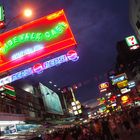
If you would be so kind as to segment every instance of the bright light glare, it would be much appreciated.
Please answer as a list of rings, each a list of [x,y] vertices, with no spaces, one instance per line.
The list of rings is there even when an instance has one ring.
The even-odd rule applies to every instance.
[[[73,110],[76,110],[77,109],[76,106],[73,106]]]
[[[24,16],[27,17],[31,17],[32,15],[32,10],[30,9],[25,9],[24,12]]]
[[[0,125],[5,125],[18,124],[24,124],[26,122],[22,121],[0,121]]]

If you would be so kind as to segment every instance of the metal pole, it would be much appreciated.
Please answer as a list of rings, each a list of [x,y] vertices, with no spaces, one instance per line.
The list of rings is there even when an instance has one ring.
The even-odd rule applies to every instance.
[[[70,86],[70,90],[72,94],[73,100],[75,103],[76,99],[72,88]]]
[[[66,110],[67,110],[68,106],[67,108],[66,100],[64,96],[64,94],[62,94],[63,99]]]

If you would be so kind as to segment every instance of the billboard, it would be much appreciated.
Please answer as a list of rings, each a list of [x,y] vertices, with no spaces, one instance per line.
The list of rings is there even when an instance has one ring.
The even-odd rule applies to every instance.
[[[117,84],[117,83],[125,80],[128,79],[126,74],[124,73],[114,76],[111,78],[112,84],[113,85]]]
[[[0,35],[0,73],[21,66],[21,65],[29,63],[44,57],[52,54],[59,51],[64,50],[73,46],[76,45],[76,42],[73,35],[65,15],[63,10],[61,10],[57,12],[41,18],[24,25],[17,28],[9,31]]]
[[[0,21],[4,21],[4,8],[1,4],[0,7]]]
[[[129,81],[128,84],[129,89],[134,88],[136,85],[135,81]]]
[[[120,88],[120,89],[128,86],[128,80],[123,80],[125,81],[121,81],[117,83],[117,87]]]
[[[58,93],[56,93],[47,87],[45,86],[41,83],[39,83],[41,94],[42,92],[43,98],[42,96],[44,104],[44,105],[46,109],[47,112],[49,113],[63,115],[63,112],[60,100],[58,95],[56,94]]]
[[[124,88],[120,90],[122,94],[126,93],[131,91],[131,89],[130,89],[126,87],[127,88]]]
[[[139,44],[135,36],[130,36],[125,38],[127,45],[128,46],[130,50],[135,50],[139,48],[140,48]]]
[[[67,54],[62,55],[49,60],[42,63],[38,63],[33,66],[23,70],[17,72],[11,75],[9,75],[0,79],[0,86],[4,86],[5,85],[13,82],[17,80],[19,80],[26,77],[31,75],[35,73],[39,74],[43,72],[43,70],[45,70],[51,68],[55,66],[57,66],[61,64],[65,63],[69,61],[73,61],[74,62],[78,60],[79,58],[79,56],[78,56],[76,51],[72,50],[71,50],[67,52]]]
[[[98,87],[100,91],[100,92],[104,92],[108,90],[109,86],[109,83],[107,82],[103,82],[105,83],[101,83]]]
[[[0,95],[4,97],[4,96],[11,99],[16,100],[16,92],[14,88],[15,87],[13,87],[9,85],[3,85],[5,86],[0,86]]]

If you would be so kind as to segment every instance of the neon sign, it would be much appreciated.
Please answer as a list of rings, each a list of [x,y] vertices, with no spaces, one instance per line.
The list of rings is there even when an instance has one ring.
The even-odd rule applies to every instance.
[[[129,81],[128,83],[128,87],[131,88],[135,87],[136,85],[135,81]]]
[[[140,48],[140,46],[135,36],[130,36],[125,38],[126,42],[129,47],[130,51],[131,49],[132,51]]]
[[[131,45],[130,50],[135,50],[140,48],[140,45],[138,43],[137,45],[132,46]]]
[[[0,5],[0,21],[4,21],[4,7]]]
[[[0,35],[0,73],[4,72],[23,65],[40,59],[47,56],[68,48],[76,46],[76,42],[69,25],[63,10],[61,10],[57,12],[41,18],[24,25],[17,28],[4,33]],[[42,48],[38,49],[33,47],[39,44],[43,44]]]
[[[43,33],[42,32],[36,33],[38,32],[30,33],[21,34],[17,36],[16,36],[9,40],[5,43],[3,48],[1,50],[2,53],[5,54],[9,52],[12,48],[14,48],[19,45],[26,42],[32,42],[30,41],[38,42],[45,41],[43,40],[47,41],[55,38],[62,34],[67,28],[68,26],[66,23],[62,22],[58,23],[54,28],[55,29],[52,29]]]
[[[125,95],[121,97],[122,103],[125,103],[129,101],[129,96]]]
[[[100,91],[100,92],[104,92],[108,90],[109,86],[109,83],[107,82],[103,83],[101,83],[98,87]]]
[[[67,55],[68,59],[74,61],[76,61],[80,58],[76,55],[78,54],[73,50],[72,50],[68,52]]]
[[[1,79],[0,80],[0,86],[2,86],[15,81],[31,75],[35,73],[39,74],[40,73],[44,70],[59,65],[63,63],[65,63],[69,61],[73,61],[74,60],[75,62],[76,58],[78,61],[79,57],[75,51],[74,50],[70,50],[67,54],[63,55],[60,56],[52,59],[48,61],[46,61],[42,63],[38,63],[34,65],[34,66],[18,72],[11,75],[3,78]],[[70,56],[69,54],[73,55],[71,56],[76,56],[74,57],[67,57]],[[74,55],[73,54],[74,52]],[[72,58],[74,59],[71,59]]]
[[[122,81],[117,83],[117,87],[120,88],[120,89],[125,87],[128,86],[128,80],[124,80]]]
[[[122,73],[122,74],[115,76],[111,79],[113,85],[117,84],[119,82],[123,81],[127,79],[127,77],[125,73]]]
[[[14,54],[13,56],[12,54],[12,60],[15,60],[21,58],[25,56],[33,53],[43,49],[45,47],[42,45],[35,45],[35,46],[28,48],[24,50],[20,51],[19,52]]]
[[[43,72],[43,67],[41,63],[38,63],[34,65],[33,68],[34,73],[35,73],[39,74]]]
[[[128,46],[132,46],[138,44],[137,39],[136,40],[135,36],[128,36],[130,37],[126,37],[125,39],[127,43]]]

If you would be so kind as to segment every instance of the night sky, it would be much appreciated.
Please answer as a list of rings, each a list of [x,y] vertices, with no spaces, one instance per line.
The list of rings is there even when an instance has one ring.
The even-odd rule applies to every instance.
[[[77,42],[77,51],[80,57],[78,61],[74,63],[70,62],[51,69],[36,77],[30,77],[30,79],[34,81],[35,78],[36,82],[38,79],[47,85],[49,80],[50,80],[59,87],[70,86],[75,84],[79,84],[79,87],[75,95],[76,95],[77,99],[83,102],[94,99],[99,95],[98,84],[105,81],[107,72],[115,67],[116,57],[117,54],[116,49],[116,42],[122,40],[126,37],[133,34],[133,31],[130,25],[129,20],[129,5],[128,0],[0,0],[0,4],[3,4],[5,8],[6,22],[7,22],[12,18],[18,15],[24,7],[32,7],[34,11],[34,19],[36,19],[57,11],[63,8],[65,12],[72,30]],[[32,20],[19,19],[8,25],[8,30],[28,22]]]

